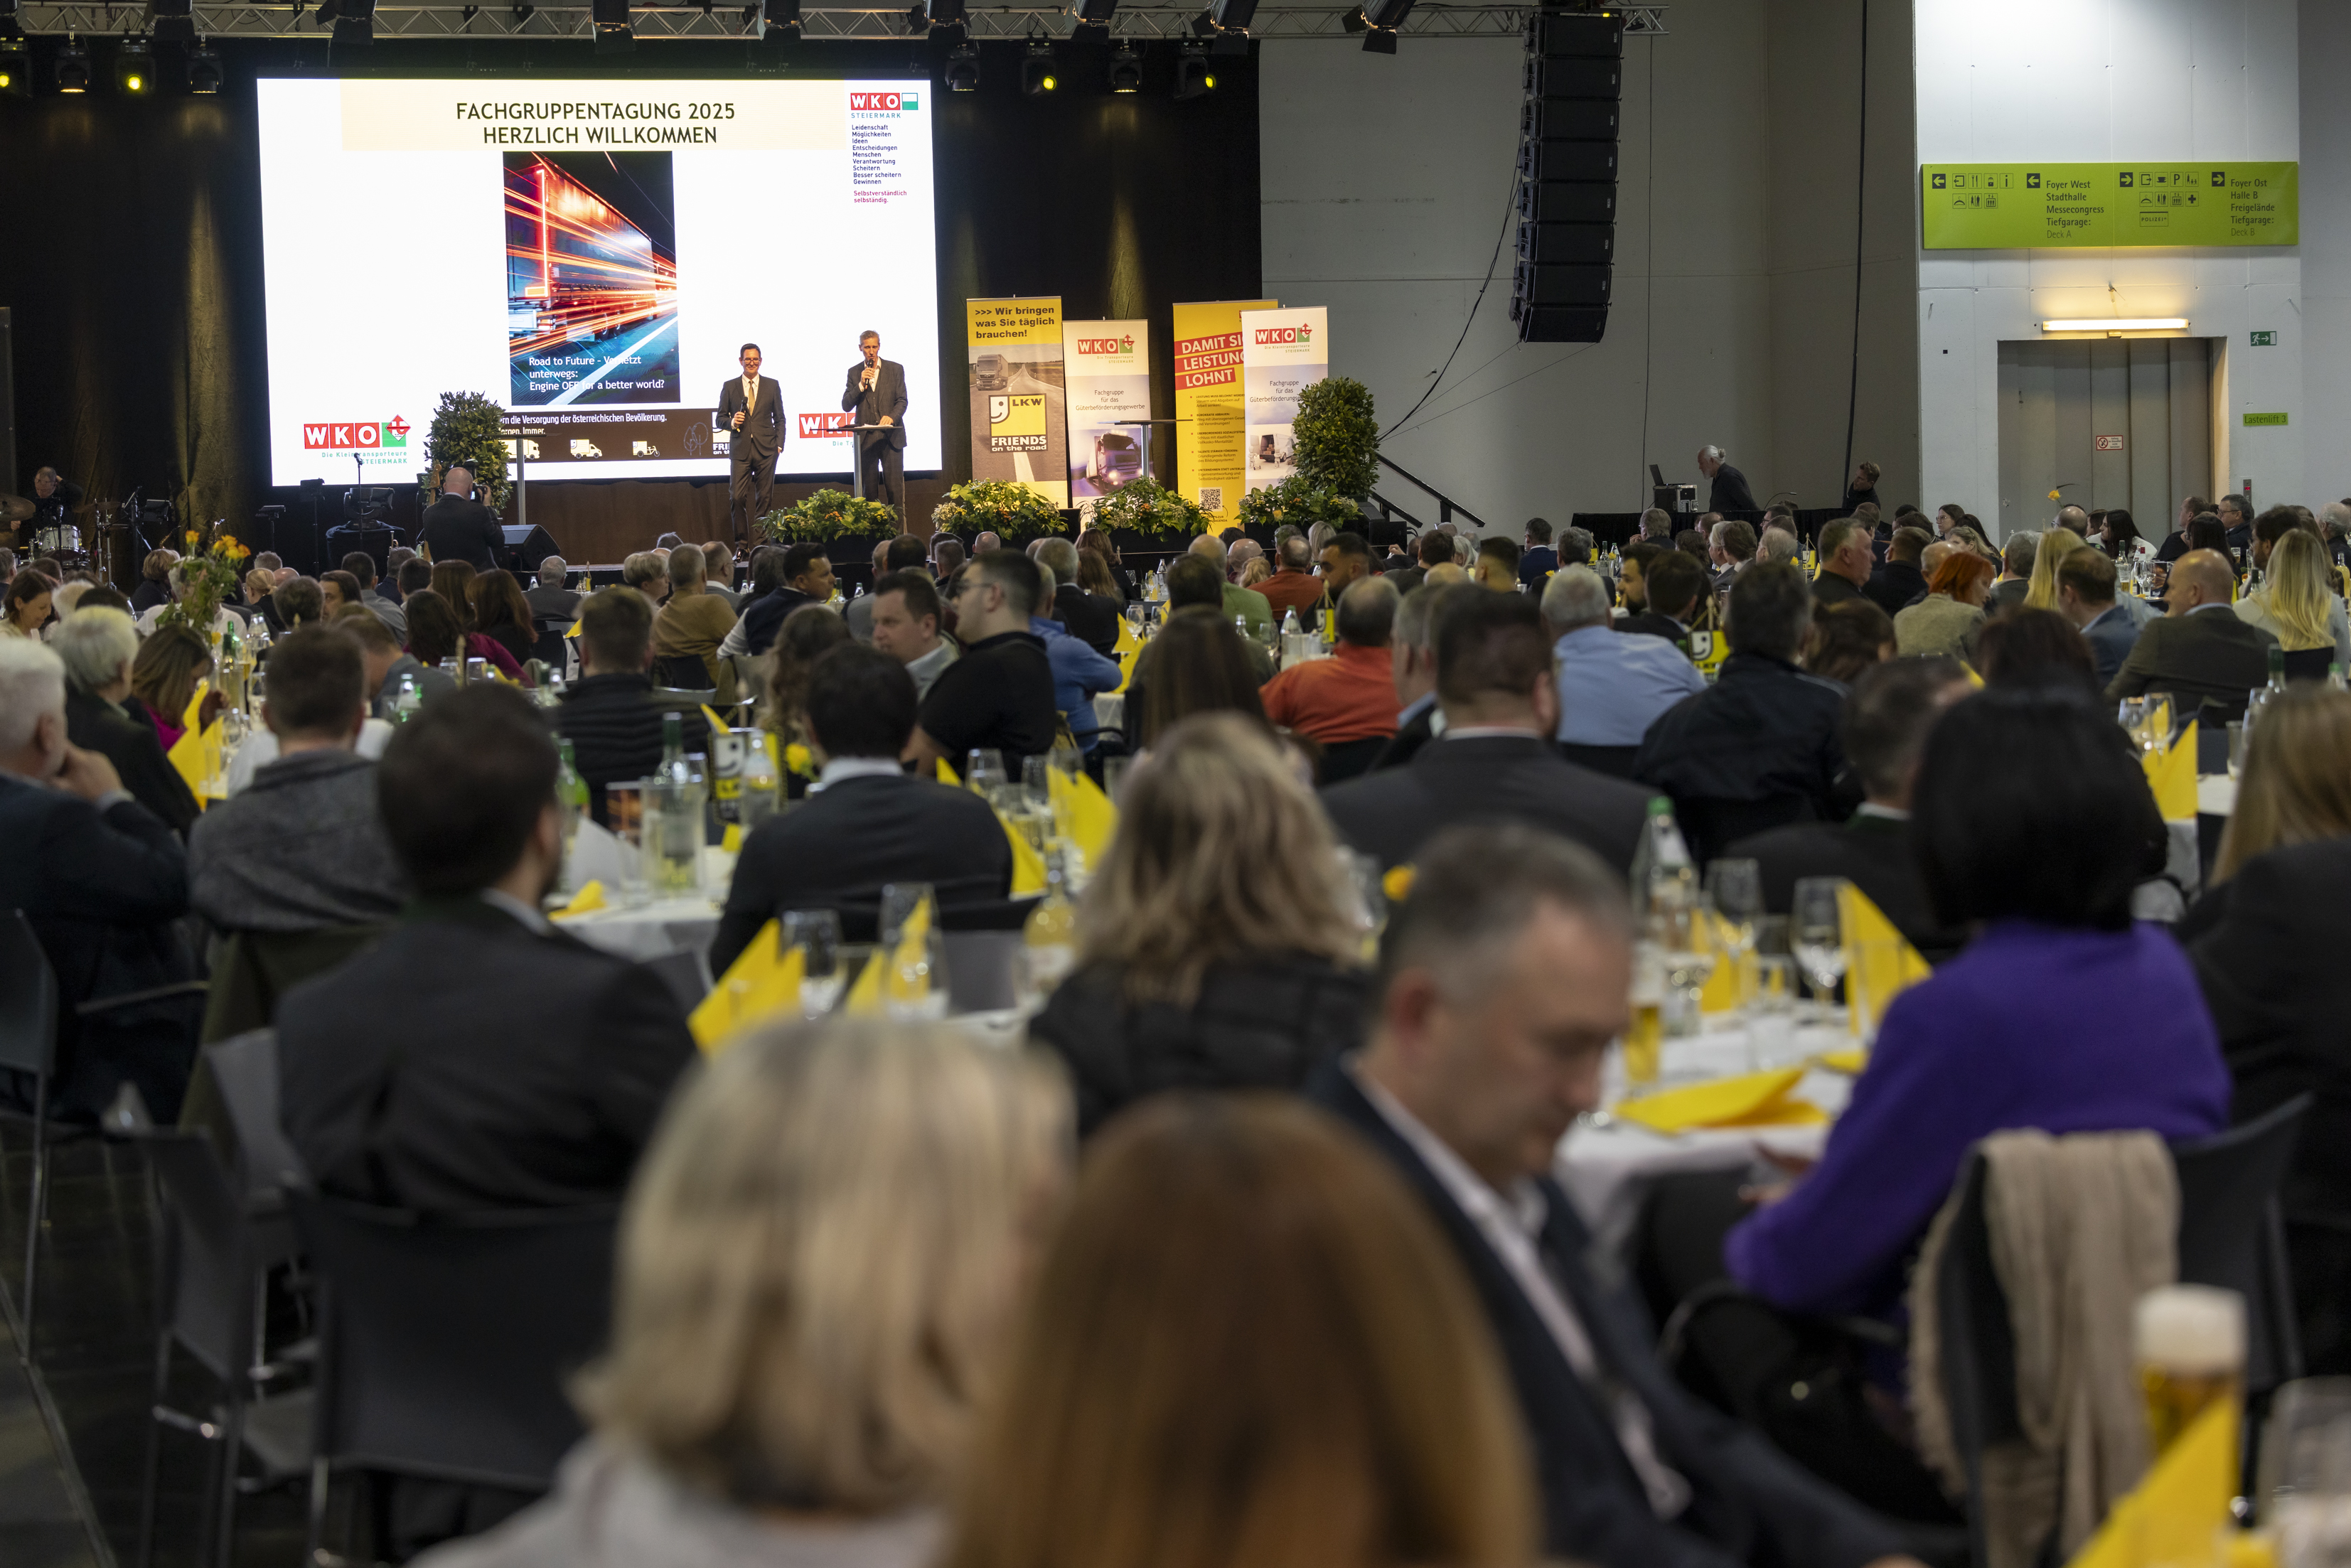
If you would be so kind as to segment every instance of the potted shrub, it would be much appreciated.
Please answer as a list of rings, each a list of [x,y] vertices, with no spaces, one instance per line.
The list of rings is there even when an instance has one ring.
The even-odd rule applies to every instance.
[[[1052,501],[1029,486],[1012,480],[977,480],[953,486],[932,513],[932,529],[971,538],[981,532],[996,532],[1007,544],[1024,544],[1040,538],[1067,534],[1071,529],[1065,515]]]
[[[1165,549],[1172,540],[1180,546],[1197,534],[1218,531],[1218,525],[1206,512],[1176,492],[1146,476],[1136,478],[1094,504],[1093,525],[1112,529],[1114,541],[1125,546]]]
[[[821,488],[787,507],[776,509],[758,519],[759,530],[771,541],[786,545],[804,541],[829,541],[849,538],[892,538],[902,530],[897,511],[885,504],[830,487]]]
[[[484,502],[495,512],[502,514],[511,488],[506,467],[511,459],[511,445],[503,427],[504,409],[478,392],[444,392],[432,420],[425,438],[425,455],[436,493],[447,466],[461,462],[472,468]]]

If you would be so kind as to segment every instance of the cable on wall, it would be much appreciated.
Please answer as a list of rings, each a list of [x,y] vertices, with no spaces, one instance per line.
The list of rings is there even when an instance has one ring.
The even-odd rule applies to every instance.
[[[1848,419],[1844,473],[1839,481],[1840,506],[1854,470],[1854,449],[1857,401],[1863,284],[1864,222],[1865,190],[1868,55],[1868,0],[1861,0],[1861,50],[1856,198],[1855,270]]]

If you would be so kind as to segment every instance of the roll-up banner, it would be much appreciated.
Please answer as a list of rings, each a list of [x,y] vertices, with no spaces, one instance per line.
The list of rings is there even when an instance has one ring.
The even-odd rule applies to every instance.
[[[1078,509],[1089,521],[1097,499],[1151,472],[1151,403],[1146,320],[1090,320],[1063,322],[1062,343],[1068,386],[1068,470],[1071,494]]]
[[[1228,519],[1238,516],[1243,479],[1242,453],[1243,424],[1241,314],[1246,311],[1277,308],[1277,300],[1177,303],[1173,308],[1177,464],[1183,494],[1210,514]]]
[[[1291,477],[1296,471],[1293,430],[1301,392],[1328,375],[1327,310],[1324,307],[1246,310],[1240,315],[1244,398],[1244,459],[1247,493],[1270,486]]]
[[[1061,316],[1059,296],[967,300],[973,478],[1018,481],[1065,508],[1070,505]]]

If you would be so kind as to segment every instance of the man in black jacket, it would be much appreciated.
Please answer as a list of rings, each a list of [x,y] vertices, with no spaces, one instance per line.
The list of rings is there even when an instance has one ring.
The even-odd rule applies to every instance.
[[[1634,762],[1634,779],[1671,797],[1682,831],[1700,863],[1717,857],[1736,838],[1792,821],[1842,820],[1852,802],[1838,793],[1845,762],[1837,732],[1846,688],[1801,671],[1794,663],[1812,618],[1812,596],[1799,569],[1789,562],[1768,562],[1742,572],[1729,597],[1730,649],[1713,688],[1684,699],[1654,721]]]
[[[1878,566],[1861,591],[1890,617],[1928,593],[1927,580],[1919,566],[1921,555],[1933,541],[1925,529],[1907,527],[1895,530],[1888,548],[1887,559]]]
[[[676,998],[654,973],[564,936],[539,911],[559,872],[562,839],[555,747],[528,699],[514,688],[490,683],[458,690],[397,730],[380,765],[385,831],[419,896],[393,933],[368,952],[290,990],[278,1013],[281,1121],[321,1191],[378,1205],[436,1213],[615,1203],[622,1195],[674,1080],[697,1053]]]
[[[1031,552],[1040,565],[1052,573],[1055,584],[1049,618],[1060,622],[1068,632],[1108,657],[1114,657],[1123,607],[1116,601],[1088,591],[1078,584],[1079,563],[1077,549],[1068,538],[1050,538],[1040,541]]]
[[[1720,447],[1710,444],[1701,449],[1697,460],[1700,470],[1710,481],[1708,512],[1716,514],[1757,510],[1757,505],[1743,473],[1728,464]]]
[[[903,365],[880,358],[881,340],[877,332],[868,330],[860,335],[860,360],[848,368],[841,407],[852,415],[852,423],[889,427],[854,435],[865,497],[895,507],[903,507],[902,463],[905,438],[904,421],[909,401]]]
[[[76,1006],[192,979],[193,966],[173,923],[187,910],[186,868],[182,846],[169,828],[132,800],[107,758],[68,742],[64,666],[48,648],[26,639],[0,639],[0,909],[24,912],[56,976],[60,1007],[57,1079],[50,1092],[51,1113],[88,1120],[107,1105],[123,1080],[136,1084],[157,1120],[175,1119],[193,1054],[195,1009],[184,999],[120,1009],[85,1020]],[[30,1102],[29,1081],[6,1087]]]
[[[757,343],[743,343],[738,354],[741,374],[724,382],[717,404],[717,418],[729,435],[730,468],[730,524],[736,542],[747,540],[768,511],[777,461],[787,439],[787,417],[777,382],[761,376],[762,355]]]
[[[757,656],[771,646],[785,619],[803,605],[828,603],[834,591],[835,580],[827,544],[803,539],[786,549],[782,565],[783,585],[747,606],[720,648],[722,654],[745,653]]]
[[[1328,815],[1348,842],[1388,867],[1418,861],[1428,836],[1448,823],[1502,821],[1538,826],[1581,843],[1625,874],[1644,827],[1647,793],[1636,787],[1562,760],[1553,746],[1560,714],[1550,638],[1531,596],[1464,589],[1449,591],[1436,608],[1437,693],[1446,728],[1404,766],[1333,785],[1322,793]]]
[[[2278,645],[2275,635],[2232,612],[2233,577],[2227,561],[2214,550],[2198,549],[2182,556],[2170,569],[2165,617],[2147,622],[2104,695],[2110,702],[2153,693],[2171,695],[2179,718],[2185,720],[2208,705],[2207,724],[2242,717],[2250,692],[2267,684],[2269,648]]]
[[[904,773],[898,760],[914,728],[916,703],[913,679],[896,659],[876,649],[851,643],[825,653],[811,669],[806,706],[811,752],[822,770],[802,805],[763,824],[746,841],[709,958],[714,974],[724,974],[763,925],[787,910],[831,908],[839,913],[846,940],[873,941],[883,886],[893,883],[929,883],[943,919],[952,922],[959,906],[997,903],[1007,897],[1011,872],[1010,846],[987,803],[973,793]]]
[[[59,624],[49,645],[65,664],[67,677],[67,738],[76,747],[105,755],[133,798],[183,838],[201,810],[189,785],[165,754],[150,715],[131,691],[131,669],[140,645],[137,632],[128,612],[103,606],[83,606]]]
[[[1366,770],[1369,775],[1408,765],[1434,737],[1437,711],[1436,631],[1437,611],[1461,585],[1443,585],[1405,595],[1397,607],[1391,637],[1392,676],[1398,705],[1397,728]],[[1385,580],[1394,581],[1398,573],[1388,573]]]
[[[462,463],[450,465],[444,472],[440,497],[424,512],[418,539],[434,563],[465,559],[479,571],[489,571],[500,566],[505,546],[503,533],[496,517],[487,507],[471,498],[475,481],[471,467]]]
[[[1656,1361],[1637,1306],[1590,1266],[1591,1236],[1550,1173],[1559,1142],[1579,1113],[1598,1109],[1602,1059],[1628,1025],[1632,918],[1619,880],[1589,852],[1534,830],[1516,826],[1448,829],[1431,847],[1406,902],[1392,915],[1382,945],[1377,1015],[1367,1049],[1324,1070],[1308,1091],[1392,1162],[1454,1248],[1495,1333],[1528,1433],[1543,1503],[1543,1555],[1613,1568],[1728,1568],[1741,1563],[1838,1568],[1908,1565],[1897,1531],[1778,1454],[1764,1439],[1687,1395]]]
[[[575,768],[588,785],[591,814],[599,824],[609,825],[605,790],[610,784],[632,782],[652,773],[662,754],[663,708],[653,698],[650,674],[653,607],[636,590],[615,586],[590,596],[580,612],[580,653],[582,677],[569,686],[553,719],[557,732],[573,744]]]

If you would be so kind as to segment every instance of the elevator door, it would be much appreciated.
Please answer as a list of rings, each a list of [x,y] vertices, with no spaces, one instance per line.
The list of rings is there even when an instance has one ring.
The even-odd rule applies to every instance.
[[[1998,359],[2001,534],[2045,528],[2061,505],[2130,511],[2143,537],[2160,540],[2181,503],[2191,493],[2211,497],[2211,351],[2203,338],[2001,341]]]

